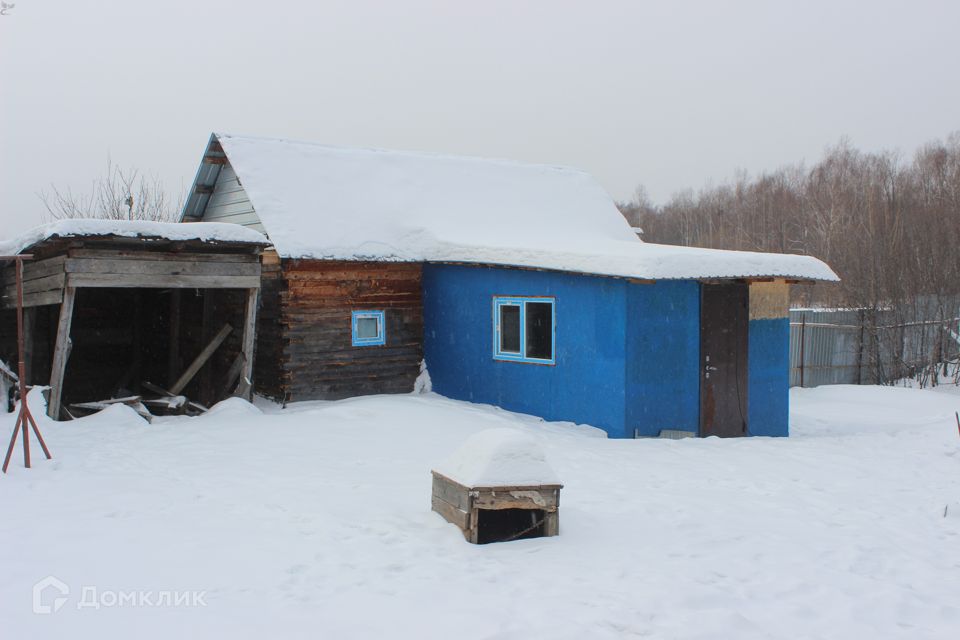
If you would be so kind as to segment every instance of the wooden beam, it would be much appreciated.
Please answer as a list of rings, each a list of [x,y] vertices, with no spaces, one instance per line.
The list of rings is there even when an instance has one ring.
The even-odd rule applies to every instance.
[[[237,383],[244,367],[245,359],[243,353],[238,353],[231,364],[229,368],[223,385],[218,396],[219,399],[224,399],[230,397],[237,389]],[[243,392],[247,391],[244,388]]]
[[[259,257],[254,253],[205,253],[185,251],[180,252],[172,251],[156,251],[132,249],[73,249],[69,251],[69,258],[91,258],[99,260],[109,259],[114,260],[149,261],[184,261],[188,260],[192,262],[259,262]]]
[[[244,359],[242,382],[245,386],[242,396],[250,401],[253,387],[253,372],[256,326],[256,322],[259,288],[249,288],[247,295],[241,353]]]
[[[228,164],[228,159],[224,156],[205,156],[202,161],[207,164],[222,165]]]
[[[167,384],[172,385],[176,380],[177,371],[180,369],[180,358],[179,354],[180,338],[181,316],[181,293],[180,289],[170,290],[169,312],[168,369],[168,375]]]
[[[36,311],[34,307],[29,307],[23,309],[24,363],[24,385],[30,386],[32,379],[32,365],[34,349],[34,340]]]
[[[92,258],[72,258],[66,261],[65,268],[68,273],[103,274],[122,274],[190,276],[260,276],[260,265],[254,261],[240,262],[193,261],[186,255],[180,260],[151,260]]]
[[[64,379],[70,348],[70,332],[75,300],[75,288],[69,287],[64,290],[60,311],[50,383],[50,390],[47,415],[52,419],[59,420]]]
[[[231,275],[215,276],[179,275],[117,274],[76,273],[70,273],[67,279],[67,286],[74,288],[87,287],[114,288],[190,288],[213,289],[223,288],[246,289],[259,286],[260,280],[259,276],[235,276]]]
[[[222,343],[231,332],[233,327],[226,323],[223,327],[213,339],[201,352],[170,389],[169,394],[178,395],[186,386]]]

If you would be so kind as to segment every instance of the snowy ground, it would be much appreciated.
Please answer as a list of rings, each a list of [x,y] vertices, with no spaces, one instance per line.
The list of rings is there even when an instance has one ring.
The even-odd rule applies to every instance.
[[[7,638],[485,638],[960,638],[960,444],[953,412],[960,408],[958,394],[893,388],[839,386],[793,392],[791,439],[613,441],[593,429],[553,423],[430,395],[376,397],[279,409],[236,403],[202,418],[167,419],[149,426],[123,407],[72,423],[40,423],[55,457],[26,472],[18,459],[0,485],[0,636]],[[512,426],[535,435],[563,482],[560,537],[478,547],[466,544],[458,531],[430,511],[430,469],[479,429]],[[62,609],[48,615],[32,613],[32,585],[51,574],[71,588]],[[162,593],[202,592],[198,606],[157,606]],[[88,586],[106,606],[119,597],[124,606],[78,607]],[[13,416],[1,415],[0,434],[6,439]],[[131,605],[130,593],[146,598]],[[48,588],[41,603],[54,601]]]

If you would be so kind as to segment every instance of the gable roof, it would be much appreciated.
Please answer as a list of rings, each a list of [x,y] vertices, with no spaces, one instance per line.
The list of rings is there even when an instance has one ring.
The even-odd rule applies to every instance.
[[[183,213],[183,221],[211,219],[206,210],[217,201],[217,220],[232,220],[265,232],[282,258],[459,262],[528,267],[647,279],[782,277],[819,280],[839,279],[824,262],[805,256],[713,250],[643,243],[604,190],[588,173],[570,168],[437,154],[337,147],[304,142],[213,133]],[[223,177],[235,175],[235,181],[225,185]]]

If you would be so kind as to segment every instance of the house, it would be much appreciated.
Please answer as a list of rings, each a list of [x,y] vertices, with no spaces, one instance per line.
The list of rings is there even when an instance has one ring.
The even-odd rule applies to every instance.
[[[234,394],[250,397],[258,293],[261,285],[259,254],[268,241],[255,231],[228,224],[187,224],[87,219],[58,221],[38,227],[18,237],[0,243],[0,256],[30,255],[22,271],[26,384],[50,384],[48,415],[57,419],[70,416],[67,405],[139,394],[144,384],[173,389],[207,405]],[[17,361],[16,324],[17,289],[14,261],[0,259],[0,360]],[[201,361],[196,359],[213,340],[217,348]]]
[[[618,439],[689,432],[701,435],[786,435],[788,431],[788,294],[790,283],[838,280],[827,264],[808,256],[725,251],[650,244],[640,240],[600,185],[587,173],[567,168],[434,154],[343,148],[285,140],[214,134],[209,140],[183,212],[182,221],[231,222],[265,233],[274,246],[264,254],[260,328],[255,373],[256,389],[285,401],[411,391],[424,360],[435,391],[452,398],[496,405],[550,419],[593,424]]]

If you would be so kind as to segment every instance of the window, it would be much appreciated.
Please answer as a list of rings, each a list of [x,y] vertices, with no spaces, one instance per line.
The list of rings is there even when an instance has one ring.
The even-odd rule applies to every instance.
[[[384,311],[354,311],[352,314],[352,342],[353,346],[368,346],[385,345],[385,334]]]
[[[555,364],[554,345],[555,326],[554,315],[555,300],[551,298],[494,297],[494,358],[503,360],[547,364]]]

